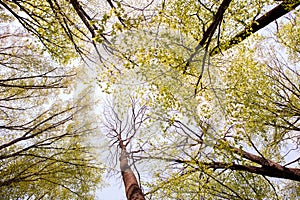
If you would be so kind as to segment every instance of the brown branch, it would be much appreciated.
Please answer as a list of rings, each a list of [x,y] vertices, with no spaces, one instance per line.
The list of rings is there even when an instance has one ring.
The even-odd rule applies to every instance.
[[[245,158],[258,164],[260,163],[261,167],[248,165],[242,165],[233,163],[215,162],[206,162],[186,160],[177,159],[160,157],[146,156],[135,156],[135,158],[142,159],[148,159],[163,160],[169,162],[174,162],[180,164],[193,164],[198,166],[202,166],[206,168],[214,169],[229,169],[235,171],[244,171],[249,172],[255,174],[266,176],[286,179],[298,181],[300,182],[300,169],[296,168],[288,168],[278,164],[270,160],[264,159],[260,157],[244,151],[240,151],[237,153],[242,153],[244,158]],[[198,171],[203,169],[195,167],[194,170]]]
[[[94,25],[92,26],[89,21],[92,20],[87,14],[77,0],[70,0],[70,2],[78,15],[84,24],[88,29],[90,32],[92,36],[92,38],[96,37],[96,30],[98,30],[98,28]],[[104,41],[108,42],[108,41],[104,35],[102,34],[99,35],[104,39]]]
[[[64,110],[53,115],[40,122],[31,128],[22,136],[14,139],[7,143],[0,145],[0,150],[11,146],[19,142],[34,138],[35,137],[41,134],[65,123],[71,119],[72,118],[72,114],[63,119],[56,123],[54,123],[50,126],[36,132],[32,134],[29,134],[35,130],[38,130],[39,127],[45,124],[55,118],[73,109],[74,108],[70,108],[65,110]],[[4,155],[3,154],[0,158],[3,159]],[[38,120],[37,118],[36,120]]]
[[[131,168],[129,163],[129,159],[128,146],[134,137],[137,133],[143,123],[147,118],[145,115],[146,110],[146,106],[143,106],[136,110],[137,102],[131,98],[131,107],[127,110],[127,114],[125,119],[121,119],[114,105],[109,105],[109,109],[104,111],[104,128],[108,131],[107,136],[113,141],[111,147],[117,144],[121,152],[115,157],[119,157],[120,164],[119,165],[125,189],[126,196],[128,200],[139,199],[144,200],[145,198],[141,188],[134,173]]]
[[[246,171],[252,173],[271,177],[280,178],[298,181],[300,182],[300,169],[296,168],[285,168],[278,164],[275,166],[264,166],[260,167],[244,165],[226,163],[218,162],[213,162],[209,163],[198,163],[203,165],[206,167],[214,169],[229,169],[239,171]],[[278,169],[278,165],[280,166]]]
[[[218,26],[221,22],[223,18],[223,16],[225,12],[232,0],[223,0],[220,6],[219,7],[217,12],[213,19],[213,21],[208,28],[203,34],[202,40],[199,43],[196,47],[194,52],[189,58],[186,65],[186,70],[189,65],[192,61],[194,57],[198,54],[199,50],[206,44],[209,45],[209,42],[207,43],[212,37],[216,30]]]
[[[247,27],[242,31],[236,35],[231,39],[229,41],[225,42],[218,47],[215,47],[210,54],[210,56],[213,56],[220,53],[221,51],[225,51],[229,49],[238,44],[254,33],[265,27],[272,22],[293,10],[300,5],[300,1],[299,0],[295,0],[293,1],[285,1],[270,11],[268,12],[258,19],[254,21]]]

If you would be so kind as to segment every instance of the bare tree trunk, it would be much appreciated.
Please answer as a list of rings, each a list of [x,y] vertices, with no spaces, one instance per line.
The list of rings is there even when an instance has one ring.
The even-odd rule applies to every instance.
[[[120,167],[123,180],[125,187],[126,196],[128,200],[145,200],[144,194],[139,186],[138,182],[135,176],[128,163],[126,148],[126,146],[124,145],[122,140],[120,140],[119,144],[121,149],[120,162]]]

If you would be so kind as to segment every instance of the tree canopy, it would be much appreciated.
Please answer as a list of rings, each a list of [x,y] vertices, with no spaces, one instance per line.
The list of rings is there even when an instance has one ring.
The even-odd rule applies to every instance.
[[[28,1],[0,0],[3,25],[9,27],[1,31],[0,44],[1,86],[1,133],[0,156],[4,164],[1,168],[1,187],[6,199],[23,198],[39,199],[57,197],[70,199],[76,196],[91,198],[96,185],[101,179],[101,170],[92,157],[86,142],[88,134],[96,131],[96,138],[108,137],[111,150],[119,160],[127,198],[132,200],[134,191],[148,199],[297,199],[300,195],[299,141],[300,137],[300,102],[299,43],[300,39],[299,12],[300,0],[216,1],[188,0],[164,1],[120,1],[114,0],[98,1],[60,0]],[[85,80],[86,84],[97,82],[103,96],[112,96],[114,105],[103,108],[102,119],[97,122],[102,128],[93,130],[93,123],[81,116],[94,108],[88,97],[79,97],[74,103],[67,103],[58,96],[66,91],[73,91],[76,78],[83,70],[77,68],[90,68],[96,80]],[[76,68],[73,63],[78,63],[78,57],[83,64]],[[41,196],[37,196],[36,189],[44,191]],[[133,184],[136,190],[129,190]],[[10,25],[17,22],[21,25]]]
[[[7,15],[5,11],[1,10],[0,57],[0,133],[1,137],[0,148],[0,158],[1,162],[0,173],[0,191],[1,199],[93,199],[95,189],[101,178],[101,165],[96,163],[90,147],[82,141],[95,129],[92,121],[81,122],[78,116],[86,113],[87,105],[81,102],[84,96],[72,99],[60,97],[70,93],[74,89],[75,69],[67,66],[62,67],[43,52],[42,47],[30,34],[19,26],[13,26],[14,19]],[[99,175],[94,176],[95,172]]]

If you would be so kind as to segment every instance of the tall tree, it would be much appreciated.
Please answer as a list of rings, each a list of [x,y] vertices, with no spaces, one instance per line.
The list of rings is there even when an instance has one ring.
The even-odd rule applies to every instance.
[[[40,47],[28,32],[8,24],[5,13],[1,12],[2,20],[6,22],[1,25],[0,42],[0,93],[0,158],[1,162],[0,175],[0,194],[2,199],[72,199],[76,198],[85,199],[93,199],[96,187],[101,179],[101,170],[100,165],[96,163],[90,147],[83,142],[85,137],[95,128],[90,122],[80,122],[77,115],[83,115],[87,105],[81,104],[79,100],[71,99],[63,101],[60,95],[70,93],[74,76],[74,71],[67,67],[61,67],[42,52]],[[99,175],[94,176],[95,172]]]
[[[288,17],[273,24],[272,32],[264,32],[263,35],[272,34],[268,37],[249,34],[256,32],[274,20],[298,6],[299,2],[293,2],[288,6],[282,6],[292,2],[282,2],[269,11],[265,9],[263,2],[259,2],[260,9],[251,10],[255,5],[245,5],[248,9],[243,15],[229,14],[238,11],[239,4],[220,5],[226,1],[208,6],[200,1],[180,2],[182,1],[170,2],[164,1],[163,8],[153,20],[145,25],[147,29],[137,29],[123,33],[122,40],[116,40],[115,48],[119,47],[118,62],[122,73],[119,80],[115,75],[118,84],[130,85],[138,83],[142,85],[133,89],[143,96],[151,109],[153,121],[160,121],[162,129],[147,134],[157,137],[141,137],[140,145],[144,145],[143,154],[134,156],[132,160],[159,160],[166,165],[160,169],[152,169],[150,173],[154,176],[157,182],[149,181],[146,196],[157,198],[182,199],[231,199],[296,198],[299,190],[299,158],[297,154],[299,131],[299,88],[297,84],[299,80],[299,68],[293,60],[297,57],[297,45],[291,41],[298,41],[298,36],[286,32],[294,24],[295,32],[299,31],[296,21],[300,12],[296,11]],[[214,22],[218,13],[223,13],[218,17],[227,23]],[[111,91],[118,93],[124,86]],[[289,52],[286,56],[280,49],[285,49]],[[212,28],[214,23],[219,24],[217,29]],[[260,18],[259,13],[268,13]],[[251,25],[258,21],[260,26]],[[134,43],[134,48],[126,45]],[[133,84],[132,79],[139,77]],[[250,17],[242,20],[241,16]],[[139,74],[132,77],[132,72]],[[279,184],[277,178],[282,179]],[[203,29],[198,28],[202,25]]]
[[[126,196],[128,200],[144,200],[145,198],[142,190],[132,169],[132,167],[136,167],[134,162],[130,163],[130,159],[133,153],[137,153],[133,148],[133,141],[139,134],[140,130],[143,126],[147,118],[145,114],[147,109],[145,106],[138,108],[138,104],[135,100],[131,99],[131,106],[125,114],[126,119],[122,119],[122,114],[118,113],[118,109],[113,105],[107,106],[103,117],[104,119],[103,125],[106,136],[110,139],[111,147],[112,148],[116,149],[117,157],[119,157],[119,166],[121,173],[125,189]]]

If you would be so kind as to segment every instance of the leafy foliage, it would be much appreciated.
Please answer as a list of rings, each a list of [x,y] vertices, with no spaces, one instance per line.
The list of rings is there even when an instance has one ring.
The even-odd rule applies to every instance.
[[[129,149],[121,149],[135,167],[138,161],[143,166],[151,160],[155,167],[149,171],[150,180],[145,181],[147,197],[157,199],[267,199],[297,198],[299,186],[293,183],[300,180],[298,151],[299,147],[299,96],[299,22],[298,0],[284,1],[259,0],[251,2],[230,0],[216,1],[132,1],[64,1],[49,0],[45,1],[0,1],[5,14],[3,20],[14,17],[43,43],[41,47],[32,43],[34,39],[30,38],[19,47],[3,50],[3,66],[9,68],[1,77],[0,86],[4,88],[3,100],[7,106],[2,107],[5,139],[3,158],[8,159],[18,155],[20,159],[7,160],[7,169],[29,162],[28,158],[39,163],[44,155],[48,155],[45,165],[36,165],[30,168],[19,168],[31,177],[34,171],[46,172],[35,183],[48,189],[48,183],[57,189],[55,194],[67,199],[67,191],[77,195],[77,191],[89,192],[83,184],[76,188],[78,181],[86,182],[89,175],[96,172],[94,167],[87,167],[90,160],[83,160],[86,150],[81,143],[81,135],[92,130],[88,125],[79,125],[71,120],[82,108],[58,101],[54,107],[49,106],[62,91],[62,87],[73,85],[68,68],[60,72],[50,63],[44,62],[45,57],[35,56],[44,48],[54,59],[64,64],[69,63],[79,55],[88,64],[97,65],[97,80],[103,91],[111,95],[118,104],[118,111],[132,127],[136,127],[138,122],[127,117],[127,106],[131,107],[128,95],[138,99],[143,108],[147,108],[146,120],[137,134],[122,135],[122,122],[115,111],[110,117],[111,121],[121,123],[118,134],[108,133],[117,149],[122,146],[120,136],[125,137]],[[76,162],[75,166],[83,166],[81,178],[68,180],[69,174],[75,174],[75,169],[57,171],[61,178],[54,183],[53,166],[63,169],[74,164],[66,162],[65,157]],[[19,193],[25,197],[35,194],[21,192],[30,191],[22,182]],[[29,118],[14,119],[20,112],[25,101],[28,106],[22,114]],[[100,12],[95,11],[96,6],[103,8]],[[12,180],[7,172],[7,184]],[[49,198],[54,194],[44,191]],[[52,165],[53,159],[60,161]],[[18,142],[30,136],[25,142]],[[26,175],[21,180],[28,181]],[[269,26],[270,31],[262,29]],[[66,187],[60,187],[64,181]],[[51,149],[44,149],[49,144]],[[92,183],[99,181],[96,177]],[[289,16],[281,17],[290,12]],[[30,153],[23,156],[23,152]],[[19,66],[24,68],[21,72]]]
[[[136,73],[138,78],[137,83],[142,83],[143,87],[127,89],[143,101],[151,110],[147,132],[144,136],[134,141],[136,147],[143,146],[138,150],[133,150],[133,160],[142,161],[146,159],[158,163],[164,163],[162,168],[150,173],[156,181],[151,180],[146,183],[149,198],[190,199],[246,199],[283,198],[286,194],[280,190],[291,183],[289,181],[279,182],[269,177],[283,178],[276,167],[297,167],[298,158],[296,152],[298,148],[299,114],[299,86],[293,83],[299,82],[298,66],[293,65],[280,50],[285,44],[280,42],[278,35],[294,21],[294,15],[290,16],[289,22],[269,38],[258,35],[254,35],[246,41],[239,41],[237,46],[227,51],[209,58],[209,52],[214,52],[214,46],[229,41],[256,19],[259,13],[267,12],[265,5],[271,2],[260,2],[251,5],[232,2],[222,18],[226,23],[222,23],[217,31],[206,45],[197,49],[198,45],[213,19],[221,3],[207,5],[208,9],[196,1],[186,2],[164,2],[162,9],[158,8],[155,16],[143,27],[124,32],[120,39],[115,39],[114,48],[122,47],[116,53],[118,72],[111,80],[116,83],[115,94],[124,97],[124,87],[119,85],[129,85],[133,82],[123,77],[133,77],[132,72]],[[294,56],[298,53],[287,46],[289,54]],[[239,15],[230,15],[233,10],[246,13]],[[279,42],[273,45],[265,45],[275,40]],[[293,40],[285,40],[287,44]],[[239,16],[247,17],[242,20]],[[297,172],[299,168],[292,168]],[[243,5],[246,9],[240,9]],[[294,48],[295,44],[289,46]]]
[[[67,66],[63,68],[48,57],[34,41],[31,35],[10,25],[2,25],[0,40],[0,88],[1,92],[0,99],[0,133],[1,137],[0,150],[1,165],[0,170],[0,194],[2,199],[72,199],[76,198],[87,199],[93,199],[97,183],[101,180],[101,169],[99,164],[95,163],[91,148],[83,142],[85,137],[90,134],[94,127],[91,122],[79,122],[76,116],[84,114],[85,105],[70,101],[64,100],[59,96],[70,93],[74,79],[74,70]]]

